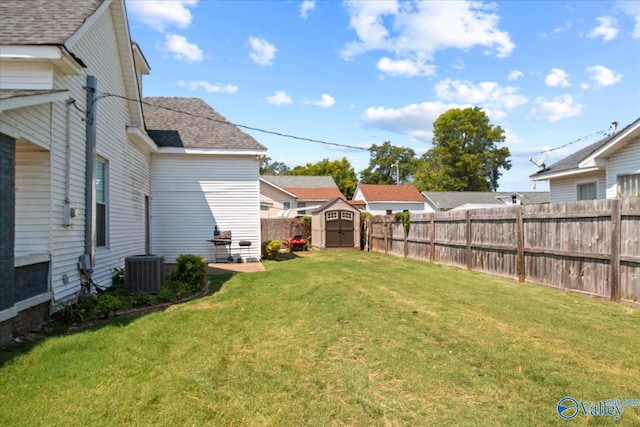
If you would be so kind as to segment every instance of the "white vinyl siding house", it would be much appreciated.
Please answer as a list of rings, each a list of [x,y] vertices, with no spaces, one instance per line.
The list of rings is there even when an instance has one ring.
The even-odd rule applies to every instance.
[[[408,211],[414,213],[423,213],[435,211],[426,202],[425,198],[412,184],[394,185],[390,185],[358,184],[352,199],[355,201],[361,201],[365,203],[365,210],[373,215],[385,215],[404,211]]]
[[[627,194],[623,194],[623,190],[620,186],[620,177],[629,177],[624,180],[630,185],[632,185],[631,177],[635,176],[635,182],[637,183],[637,177],[640,173],[640,135],[633,144],[630,144],[626,150],[613,154],[609,159],[606,180],[606,190],[607,198],[614,198],[621,195],[630,196],[638,196],[638,189],[637,184],[635,193]]]
[[[623,129],[574,153],[531,176],[534,181],[541,180],[549,180],[550,186],[551,202],[563,202],[587,199],[593,197],[595,186],[595,199],[609,199],[628,196],[634,196],[638,194],[624,194],[622,185],[633,186],[633,176],[640,173],[640,117],[638,119]]]
[[[150,152],[158,149],[142,128],[142,112],[139,103],[102,95],[95,103],[96,115],[89,114],[87,103],[88,76],[95,78],[98,93],[111,93],[134,99],[139,96],[124,3],[117,0],[79,0],[66,13],[64,23],[57,23],[58,15],[46,10],[56,6],[47,2],[3,2],[2,56],[0,60],[0,131],[2,139],[14,147],[15,193],[14,242],[1,242],[13,248],[14,274],[0,280],[0,296],[13,295],[13,303],[0,305],[0,323],[10,321],[24,311],[33,308],[46,315],[75,300],[81,290],[80,257],[93,254],[91,279],[101,286],[110,286],[114,268],[123,266],[125,257],[145,251],[145,197],[150,195]],[[96,231],[92,223],[92,238],[87,249],[85,227],[88,204],[95,213],[96,191],[87,199],[87,126],[95,123],[95,156],[105,161],[104,213],[106,218],[104,247],[95,241]],[[25,291],[19,287],[29,283],[18,280],[19,271],[44,266],[44,274],[37,273],[44,285]],[[29,8],[40,8],[41,13],[31,16]],[[22,320],[14,327],[18,330],[28,324]],[[14,287],[14,292],[5,295],[6,287]]]
[[[603,170],[602,172],[600,172],[585,174],[579,177],[569,177],[556,179],[550,182],[550,202],[555,203],[580,200],[580,186],[595,183],[596,193],[596,199],[605,198],[606,192],[606,175]]]
[[[167,262],[174,262],[178,255],[188,253],[200,255],[210,262],[214,261],[214,245],[207,240],[213,239],[213,233],[216,226],[221,230],[232,232],[231,256],[258,260],[260,256],[260,225],[258,168],[255,156],[244,156],[156,154],[153,156],[152,179],[153,185],[152,202],[153,222],[152,251],[165,257]],[[247,249],[240,249],[238,243],[242,240],[252,241],[252,245]]]

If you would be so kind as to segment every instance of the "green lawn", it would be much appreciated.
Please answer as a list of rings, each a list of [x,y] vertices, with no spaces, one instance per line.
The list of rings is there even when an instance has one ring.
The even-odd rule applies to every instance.
[[[566,396],[594,402],[611,399],[640,399],[640,309],[452,268],[363,252],[308,252],[280,261],[265,261],[266,272],[210,277],[223,287],[215,294],[139,318],[118,318],[75,333],[58,334],[33,343],[10,347],[0,352],[0,426],[83,425],[99,426],[132,425],[249,425],[350,425],[436,425],[640,425],[640,407],[626,407],[619,419],[579,415],[569,422],[557,415],[557,401]]]

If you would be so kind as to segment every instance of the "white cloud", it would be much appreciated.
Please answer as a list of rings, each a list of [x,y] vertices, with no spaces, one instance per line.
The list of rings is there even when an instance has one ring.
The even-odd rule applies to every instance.
[[[126,2],[127,10],[131,15],[144,24],[158,31],[164,32],[168,26],[175,26],[179,28],[187,28],[191,23],[193,18],[191,12],[188,8],[196,5],[199,1],[193,0],[174,1],[160,0],[154,0],[136,1],[130,0]]]
[[[195,44],[189,43],[185,37],[183,36],[172,34],[165,34],[165,43],[161,48],[161,49],[172,53],[176,59],[187,62],[198,62],[203,60],[204,56],[202,50]]]
[[[249,41],[252,51],[249,55],[252,60],[259,65],[268,66],[272,65],[275,55],[277,50],[274,45],[270,43],[264,39],[250,36]]]
[[[306,104],[308,104],[322,107],[323,108],[328,108],[334,105],[335,103],[335,99],[331,96],[325,93],[323,93],[320,100],[314,101],[302,101]]]
[[[508,77],[507,77],[509,81],[514,81],[518,79],[519,78],[524,76],[524,72],[518,70],[514,70],[509,73]]]
[[[268,97],[267,100],[268,103],[274,105],[280,105],[291,104],[292,102],[291,98],[289,96],[286,92],[282,91],[276,91],[273,96]]]
[[[426,102],[419,104],[412,104],[398,109],[379,107],[371,107],[366,110],[362,117],[363,122],[372,127],[402,134],[411,135],[421,140],[427,141],[431,139],[432,133],[433,121],[441,114],[452,108],[462,108],[466,107],[455,104],[447,104],[440,102]]]
[[[238,91],[238,87],[233,85],[212,84],[206,81],[192,81],[186,82],[181,80],[178,82],[178,86],[192,90],[196,90],[202,88],[205,92],[210,93],[235,93]]]
[[[619,31],[617,27],[617,20],[612,17],[605,16],[596,18],[596,20],[600,24],[587,35],[591,38],[595,38],[602,37],[603,42],[611,41],[616,37]]]
[[[436,72],[436,66],[427,64],[422,61],[414,61],[409,59],[395,60],[386,57],[382,57],[377,64],[377,68],[381,71],[392,76],[405,76],[409,77],[434,75]]]
[[[634,29],[632,33],[632,37],[636,39],[640,39],[640,15],[639,15],[635,17],[635,25]]]
[[[455,102],[481,106],[486,109],[489,115],[496,119],[501,119],[505,117],[504,109],[512,109],[524,104],[527,102],[527,98],[517,93],[519,89],[513,86],[501,87],[497,82],[482,82],[475,84],[469,81],[465,81],[446,79],[437,83],[434,89],[437,97],[444,100]],[[490,110],[494,114],[489,114]]]
[[[398,73],[398,67],[391,67],[392,62],[401,65],[404,60],[417,64],[423,64],[432,60],[437,51],[453,48],[465,51],[477,46],[482,46],[495,53],[499,57],[507,57],[515,47],[508,33],[499,29],[499,16],[494,13],[495,5],[478,2],[435,2],[429,1],[421,2],[401,3],[394,1],[378,1],[368,2],[352,0],[346,2],[351,28],[355,30],[359,40],[346,44],[340,55],[345,59],[351,59],[355,56],[370,51],[380,50],[390,52],[396,56],[394,60],[387,59],[388,69],[398,75],[413,75],[409,72]],[[422,70],[428,69],[423,66]]]
[[[569,79],[569,75],[564,70],[556,68],[552,68],[551,72],[545,78],[545,84],[550,87],[567,87],[571,86]]]
[[[549,100],[542,98],[536,98],[536,105],[527,117],[528,120],[539,121],[548,121],[552,123],[562,119],[579,116],[581,115],[584,105],[574,102],[574,99],[569,95],[562,95]]]
[[[303,19],[307,19],[309,11],[311,11],[315,9],[315,0],[306,0],[302,2],[300,9],[300,17]]]
[[[634,28],[631,34],[634,39],[640,39],[640,2],[634,1],[626,1],[624,2],[618,2],[617,4],[622,10],[625,14],[632,18],[635,22]]]
[[[593,81],[599,86],[609,86],[619,82],[622,80],[623,74],[617,74],[612,70],[606,67],[599,65],[594,66],[589,66],[586,70],[589,75],[589,78]]]
[[[455,69],[460,70],[464,69],[465,65],[464,61],[460,59],[456,59],[452,64],[452,67]]]

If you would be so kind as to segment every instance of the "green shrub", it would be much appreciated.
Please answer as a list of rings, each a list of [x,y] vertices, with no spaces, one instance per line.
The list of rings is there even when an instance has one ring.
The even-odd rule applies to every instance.
[[[273,260],[278,254],[280,250],[280,242],[277,240],[270,241],[266,241],[262,243],[262,257],[269,260]]]
[[[96,313],[108,318],[111,313],[112,313],[123,308],[123,303],[119,297],[106,293],[105,293],[98,296],[97,303],[95,309]]]
[[[206,282],[206,262],[204,258],[200,256],[191,254],[184,254],[179,256],[176,260],[177,265],[175,270],[168,276],[168,287],[175,292],[177,298],[179,299],[187,297],[197,292],[203,288]]]

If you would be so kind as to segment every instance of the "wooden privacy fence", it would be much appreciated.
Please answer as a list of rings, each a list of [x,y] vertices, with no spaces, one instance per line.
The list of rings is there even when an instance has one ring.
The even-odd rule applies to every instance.
[[[640,198],[627,198],[618,200],[599,200],[459,211],[454,211],[411,215],[408,235],[403,225],[392,216],[378,216],[370,218],[369,233],[369,250],[421,260],[452,265],[564,289],[606,297],[616,301],[640,302]]]
[[[305,239],[309,239],[311,235],[311,222],[297,218],[277,218],[273,219],[261,218],[261,242],[275,240],[286,241],[295,234],[301,234]]]

